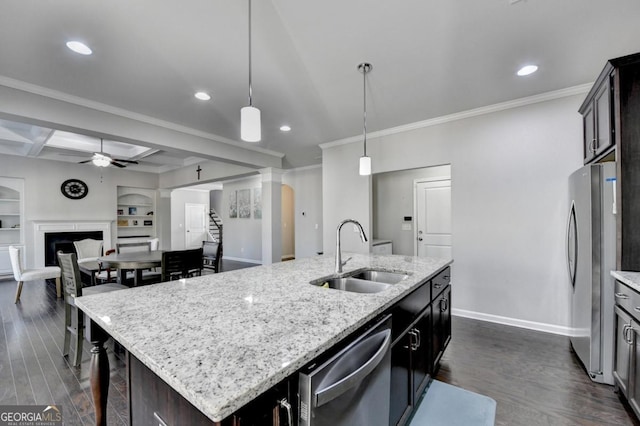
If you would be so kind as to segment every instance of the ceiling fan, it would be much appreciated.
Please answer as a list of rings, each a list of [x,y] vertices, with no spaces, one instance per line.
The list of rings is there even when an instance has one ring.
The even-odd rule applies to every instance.
[[[133,160],[119,159],[115,159],[103,152],[103,140],[101,137],[100,142],[100,152],[96,152],[91,159],[80,161],[79,164],[91,162],[96,166],[101,167],[108,167],[109,165],[113,165],[117,167],[122,168],[127,167],[123,163],[138,164],[138,162]]]

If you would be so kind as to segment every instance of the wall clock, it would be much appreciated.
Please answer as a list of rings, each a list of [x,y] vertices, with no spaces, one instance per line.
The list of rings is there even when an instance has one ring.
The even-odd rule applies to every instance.
[[[70,199],[78,200],[84,198],[88,193],[88,188],[87,184],[82,181],[78,179],[68,179],[62,183],[61,187],[61,191],[63,195]]]

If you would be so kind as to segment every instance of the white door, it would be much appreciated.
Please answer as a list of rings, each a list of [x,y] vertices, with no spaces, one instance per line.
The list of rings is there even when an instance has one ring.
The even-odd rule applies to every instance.
[[[202,204],[195,204],[185,203],[185,245],[186,249],[202,247],[202,241],[207,241],[206,228],[206,206]]]
[[[439,257],[452,258],[452,229],[451,206],[451,179],[443,180],[416,181],[414,185],[415,191],[415,204],[416,208],[415,217],[415,254],[420,257]]]

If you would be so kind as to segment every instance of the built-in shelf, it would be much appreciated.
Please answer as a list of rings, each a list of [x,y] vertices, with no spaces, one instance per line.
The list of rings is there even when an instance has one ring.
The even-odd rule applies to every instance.
[[[23,231],[24,225],[23,211],[24,187],[24,179],[0,177],[0,276],[12,275],[12,271],[8,248],[10,246],[17,246],[23,249],[22,254],[24,258],[24,235]]]
[[[117,193],[118,197],[117,202],[116,222],[118,238],[143,238],[136,234],[141,231],[149,234],[147,238],[153,238],[156,234],[155,229],[156,222],[154,217],[156,202],[156,191],[151,189],[128,187],[117,187]]]

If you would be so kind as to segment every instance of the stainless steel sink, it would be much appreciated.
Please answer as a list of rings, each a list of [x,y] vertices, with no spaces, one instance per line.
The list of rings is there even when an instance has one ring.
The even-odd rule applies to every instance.
[[[380,283],[391,284],[395,284],[406,279],[410,276],[404,273],[383,271],[379,270],[367,269],[358,272],[353,275],[349,275],[353,278],[361,279]]]
[[[377,293],[389,288],[409,277],[409,274],[400,272],[393,272],[371,269],[359,270],[346,274],[341,277],[327,277],[318,279],[310,282],[310,284],[321,287],[328,288],[357,293]]]
[[[383,283],[348,277],[344,277],[340,278],[331,278],[312,281],[311,284],[321,287],[328,288],[357,293],[377,293],[391,287],[391,285]]]

